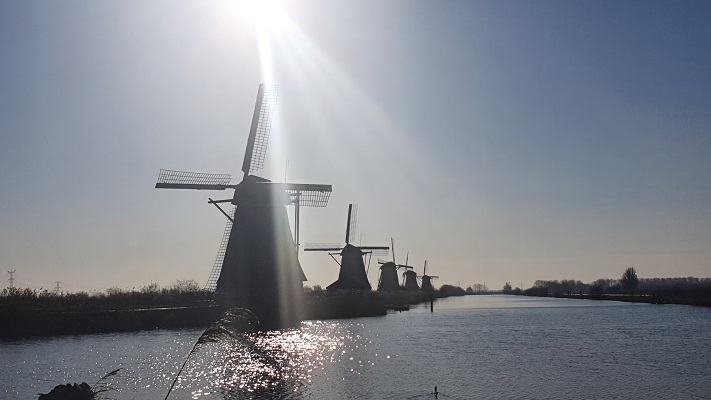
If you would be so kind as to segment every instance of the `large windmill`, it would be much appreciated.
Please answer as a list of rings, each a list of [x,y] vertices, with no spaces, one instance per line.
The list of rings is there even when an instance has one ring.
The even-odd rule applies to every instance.
[[[427,260],[425,260],[423,274],[420,278],[421,280],[421,290],[423,291],[430,292],[434,292],[434,288],[432,284],[432,280],[438,278],[438,276],[430,276],[426,274]]]
[[[302,289],[302,283],[306,278],[300,265],[297,253],[299,225],[299,206],[325,207],[332,191],[331,185],[276,183],[252,174],[263,167],[277,94],[277,86],[260,84],[242,168],[244,175],[242,181],[232,185],[230,175],[161,170],[156,188],[171,189],[216,190],[234,189],[232,199],[207,201],[219,209],[228,219],[228,225],[211,278],[223,304],[250,309],[258,316],[263,327],[285,326],[294,323],[300,318],[298,307]],[[294,237],[292,237],[285,205],[295,205]],[[235,208],[228,214],[220,207],[220,203],[231,203]]]
[[[345,290],[352,290],[371,291],[371,286],[367,277],[367,273],[365,268],[364,255],[370,255],[374,252],[385,251],[389,250],[389,246],[356,246],[350,243],[355,234],[357,210],[357,206],[349,204],[345,238],[345,245],[321,245],[307,244],[303,251],[327,251],[330,256],[339,264],[340,268],[338,280],[326,287],[328,291]],[[333,256],[340,253],[341,259],[341,263]]]
[[[395,258],[394,241],[391,237],[391,247],[392,261],[378,261],[380,265],[380,271],[377,291],[389,291],[400,290],[402,288],[398,280],[398,276],[397,271],[402,268],[406,272],[414,267],[408,266],[409,256],[409,252],[404,265],[396,263]],[[403,279],[403,285],[405,282]]]

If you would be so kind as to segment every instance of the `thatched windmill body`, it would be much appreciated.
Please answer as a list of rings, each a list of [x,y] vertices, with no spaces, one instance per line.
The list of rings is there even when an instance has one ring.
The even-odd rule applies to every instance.
[[[380,271],[379,276],[377,290],[380,291],[390,291],[399,290],[400,286],[397,273],[398,266],[396,265],[394,261],[389,261],[384,263],[379,267]]]
[[[406,270],[403,274],[404,280],[403,289],[409,291],[418,291],[421,289],[418,283],[417,278],[417,273],[412,270]]]
[[[373,252],[381,252],[389,250],[389,246],[356,246],[350,243],[355,234],[357,210],[357,206],[349,204],[345,238],[345,245],[336,245],[328,244],[324,245],[316,244],[307,244],[303,251],[326,251],[340,267],[338,279],[326,288],[329,291],[350,290],[365,291],[371,291],[371,286],[367,277],[367,273],[364,260],[366,255],[372,255]],[[341,256],[340,262],[334,257],[336,254]]]
[[[302,282],[306,279],[298,259],[299,206],[325,207],[332,189],[331,185],[323,185],[288,183],[276,183],[252,174],[263,166],[273,113],[276,103],[277,87],[260,84],[242,169],[244,176],[239,184],[231,184],[231,176],[226,174],[211,174],[161,170],[156,188],[206,190],[218,190],[235,189],[232,199],[207,201],[219,209],[228,218],[228,225],[218,258],[221,262],[216,264],[208,284],[213,282],[224,304],[250,309],[259,317],[263,327],[286,326],[292,324],[300,318],[298,308],[302,291]],[[295,205],[295,232],[292,236],[285,205]],[[230,203],[235,207],[230,214],[220,208],[220,203]]]

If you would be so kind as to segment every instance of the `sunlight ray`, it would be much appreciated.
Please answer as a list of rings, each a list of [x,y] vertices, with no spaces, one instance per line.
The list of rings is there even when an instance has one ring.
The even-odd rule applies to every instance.
[[[312,102],[320,107],[307,107],[310,117],[310,121],[319,125],[322,143],[334,148],[342,144],[342,138],[348,136],[376,144],[369,148],[371,158],[391,158],[399,166],[398,179],[410,180],[412,189],[432,178],[410,172],[419,170],[436,171],[440,168],[434,165],[424,165],[429,159],[417,143],[412,143],[410,138],[373,98],[367,95],[347,72],[328,57],[296,26],[292,26],[288,35],[280,35],[275,45],[289,67],[289,73],[296,75],[303,86],[310,88],[309,95],[318,100]],[[328,131],[330,126],[338,126],[340,131],[338,135]]]

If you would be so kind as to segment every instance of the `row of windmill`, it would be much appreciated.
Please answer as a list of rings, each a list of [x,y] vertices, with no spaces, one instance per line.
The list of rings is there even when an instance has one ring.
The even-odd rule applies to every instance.
[[[372,288],[367,277],[366,258],[368,269],[373,254],[382,254],[390,249],[392,256],[392,261],[377,260],[380,268],[377,291],[392,291],[399,290],[416,291],[420,290],[434,292],[432,282],[437,276],[426,275],[427,261],[425,260],[423,275],[419,275],[414,271],[414,267],[408,264],[409,258],[409,252],[405,264],[397,264],[395,258],[394,241],[391,237],[391,246],[371,246],[353,245],[352,240],[355,236],[355,229],[357,218],[357,205],[349,204],[345,235],[345,245],[317,244],[307,244],[303,251],[326,251],[340,267],[338,280],[326,287],[328,291],[351,290],[370,291]],[[403,270],[401,283],[399,280],[398,271]],[[340,255],[341,261],[339,262],[335,255]]]
[[[155,187],[163,189],[216,190],[235,190],[231,198],[218,200],[208,199],[227,219],[227,224],[214,267],[205,287],[216,290],[226,304],[250,309],[263,316],[296,314],[296,302],[288,300],[300,297],[306,277],[298,260],[300,213],[300,207],[326,207],[333,187],[323,184],[277,183],[253,174],[263,167],[278,93],[278,86],[261,84],[258,90],[256,103],[242,166],[243,178],[239,183],[232,183],[232,176],[228,174],[196,173],[162,169]],[[364,264],[365,256],[371,257],[374,251],[388,251],[389,246],[354,246],[350,240],[355,227],[355,207],[349,207],[345,246],[306,246],[305,251],[327,251],[333,257],[335,253],[341,256],[339,278],[327,290],[371,290]],[[393,261],[382,263],[378,290],[394,290],[399,288],[397,273],[399,269],[405,269],[403,287],[412,290],[417,286],[424,290],[432,290],[431,276],[420,275],[421,287],[411,266],[396,264],[393,251]],[[294,235],[292,236],[286,206],[294,205]],[[232,209],[224,210],[221,205],[232,204]]]

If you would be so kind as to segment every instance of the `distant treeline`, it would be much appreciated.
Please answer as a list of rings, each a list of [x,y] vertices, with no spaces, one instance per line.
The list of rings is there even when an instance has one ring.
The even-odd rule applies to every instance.
[[[650,297],[659,303],[678,303],[711,306],[711,278],[680,277],[672,278],[640,278],[633,295]],[[510,294],[520,294],[532,296],[583,295],[592,298],[601,298],[614,295],[632,294],[624,288],[620,279],[599,279],[591,283],[584,283],[578,280],[537,280],[532,287],[524,290],[518,288],[511,290]]]
[[[527,290],[535,289],[547,291],[552,294],[580,293],[578,292],[589,293],[592,291],[597,291],[606,294],[620,294],[625,293],[619,279],[606,279],[602,278],[590,283],[584,283],[578,280],[536,280],[533,287]],[[711,278],[681,277],[675,277],[673,278],[639,278],[639,282],[636,289],[637,293],[651,294],[655,291],[662,290],[694,287],[698,287],[711,284]]]

